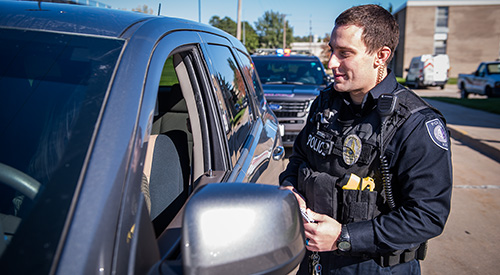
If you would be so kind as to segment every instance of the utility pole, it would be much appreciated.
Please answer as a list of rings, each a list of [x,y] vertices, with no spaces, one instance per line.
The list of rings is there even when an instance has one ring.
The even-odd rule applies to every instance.
[[[313,52],[312,47],[313,38],[312,33],[312,21],[310,18],[309,25],[310,23],[309,30],[309,40],[310,50],[311,54]]]
[[[286,21],[285,17],[286,19],[286,14],[282,14],[283,22],[283,49],[287,48],[286,47]]]
[[[242,14],[241,0],[238,0],[237,11],[237,34],[236,38],[241,41],[241,12]]]
[[[198,11],[199,15],[199,23],[201,23],[201,0],[198,0],[199,6],[199,13]]]

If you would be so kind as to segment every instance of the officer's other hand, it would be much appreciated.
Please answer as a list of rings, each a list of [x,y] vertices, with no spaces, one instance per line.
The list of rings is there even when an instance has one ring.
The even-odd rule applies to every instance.
[[[320,214],[313,211],[307,208],[307,214],[317,222],[313,223],[304,223],[305,234],[305,238],[309,239],[308,244],[306,248],[311,251],[317,251],[321,252],[328,251],[332,251],[337,249],[336,243],[341,231],[341,224],[334,219],[326,215]]]
[[[307,208],[305,200],[303,196],[292,186],[282,186],[279,188],[292,191],[292,192],[295,196],[298,202],[300,208],[304,208],[305,209]]]

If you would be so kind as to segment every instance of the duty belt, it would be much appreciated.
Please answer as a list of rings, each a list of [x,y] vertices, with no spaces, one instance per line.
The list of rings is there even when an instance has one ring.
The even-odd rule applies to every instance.
[[[384,254],[376,254],[349,252],[341,252],[336,249],[333,253],[340,256],[357,257],[368,260],[369,259],[373,259],[376,263],[382,267],[387,267],[409,262],[413,260],[424,260],[426,255],[427,249],[427,242],[423,243],[410,249],[402,250],[398,250],[390,253]]]

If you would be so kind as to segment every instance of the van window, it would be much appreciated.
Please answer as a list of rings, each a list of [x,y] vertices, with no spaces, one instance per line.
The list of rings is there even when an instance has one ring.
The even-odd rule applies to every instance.
[[[249,93],[247,92],[244,80],[237,63],[231,51],[228,47],[217,45],[208,45],[208,49],[210,54],[215,72],[211,72],[216,81],[219,92],[217,94],[222,114],[222,118],[228,142],[229,150],[233,166],[237,162],[241,149],[244,145],[246,138],[249,134],[252,122],[252,114],[249,104]]]

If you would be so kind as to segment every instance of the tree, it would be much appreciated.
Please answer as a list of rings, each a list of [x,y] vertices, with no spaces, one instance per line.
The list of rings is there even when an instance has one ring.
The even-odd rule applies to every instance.
[[[259,18],[255,24],[257,33],[259,37],[261,47],[270,48],[283,48],[283,32],[284,22],[286,22],[286,43],[285,47],[289,47],[289,46],[293,41],[293,27],[285,20],[286,16],[285,14],[281,14],[278,12],[266,11],[263,17]]]
[[[294,38],[294,42],[310,42],[311,37],[309,35],[307,36],[295,36]],[[314,40],[313,42],[315,42]]]
[[[246,21],[244,21],[243,24],[244,36],[242,37],[242,41],[243,41],[245,46],[250,53],[253,53],[259,46],[260,45],[259,41],[259,37],[257,33],[253,27]]]
[[[221,19],[219,16],[212,16],[210,20],[209,19],[209,24],[215,27],[225,31],[234,36],[236,36],[237,23],[227,16]]]
[[[253,52],[257,48],[259,47],[259,39],[257,34],[253,27],[246,21],[243,21],[243,27],[244,33],[242,37],[242,41],[249,52]],[[236,36],[237,23],[227,16],[221,19],[219,16],[212,16],[210,20],[209,19],[209,24],[220,29],[225,31],[234,36]]]
[[[154,11],[146,5],[145,4],[141,7],[140,5],[135,8],[132,9],[132,11],[140,12],[142,13],[149,14],[153,14]]]
[[[331,34],[327,33],[326,33],[324,38],[323,39],[324,44],[321,45],[321,49],[322,49],[321,53],[319,57],[322,60],[329,60],[330,57],[332,53],[332,51],[329,45],[330,40],[331,38]],[[322,64],[326,67],[327,67],[327,62],[326,64]]]

